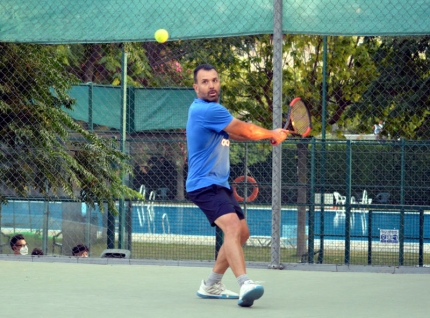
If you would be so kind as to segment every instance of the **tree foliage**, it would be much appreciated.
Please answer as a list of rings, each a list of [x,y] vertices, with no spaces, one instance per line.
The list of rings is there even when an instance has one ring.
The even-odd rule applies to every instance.
[[[377,66],[378,76],[368,87],[360,100],[351,111],[361,118],[364,123],[370,126],[369,119],[377,118],[386,122],[383,133],[390,134],[392,138],[421,139],[429,139],[428,133],[430,125],[430,36],[422,37],[397,37],[369,38],[369,42],[380,42],[371,57]]]
[[[427,96],[429,60],[428,55],[428,37],[413,37],[407,38],[335,36],[327,38],[327,89],[326,104],[327,116],[324,120],[329,130],[331,125],[337,125],[339,132],[368,133],[375,122],[381,119],[386,121],[385,134],[415,139],[425,138],[429,121]],[[128,79],[130,85],[143,86],[192,86],[192,71],[199,63],[211,63],[218,69],[222,79],[222,103],[237,116],[268,128],[272,127],[273,42],[271,35],[257,35],[226,38],[190,40],[164,43],[126,43],[125,48],[129,54]],[[322,127],[323,43],[324,36],[284,35],[283,44],[283,88],[285,107],[294,96],[301,96],[310,108],[313,116],[313,135],[320,135]],[[81,80],[120,85],[120,56],[122,48],[121,44],[92,44],[88,45],[76,45],[58,50],[70,66],[69,71],[78,76]]]
[[[92,206],[98,203],[101,210],[104,210],[104,202],[108,203],[109,210],[116,212],[115,199],[122,197],[137,197],[138,193],[123,185],[121,173],[130,172],[131,168],[127,163],[127,156],[114,148],[110,140],[105,140],[85,130],[63,111],[62,107],[73,108],[73,102],[67,94],[72,84],[77,83],[77,78],[69,73],[64,67],[56,51],[57,47],[50,46],[1,43],[0,48],[0,162],[0,177],[4,192],[0,194],[0,200],[5,203],[8,197],[15,196],[41,195],[50,199],[63,195],[76,200],[80,200]],[[70,142],[71,133],[76,141]]]

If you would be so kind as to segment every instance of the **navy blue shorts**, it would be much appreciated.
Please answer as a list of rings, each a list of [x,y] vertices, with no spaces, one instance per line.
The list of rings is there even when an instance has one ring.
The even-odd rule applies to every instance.
[[[212,185],[207,187],[196,190],[188,193],[189,198],[204,212],[211,225],[211,226],[215,226],[215,220],[221,216],[230,213],[236,213],[239,219],[241,220],[245,218],[242,210],[234,196],[232,190],[221,186],[216,185]]]

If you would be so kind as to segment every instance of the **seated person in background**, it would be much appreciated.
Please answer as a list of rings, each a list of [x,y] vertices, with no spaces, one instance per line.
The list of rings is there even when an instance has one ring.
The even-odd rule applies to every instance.
[[[38,248],[34,248],[31,254],[33,256],[45,255],[44,254],[42,250]]]
[[[21,234],[17,234],[11,238],[10,242],[10,246],[14,253],[14,255],[28,255],[28,247],[25,239],[23,235]]]
[[[72,255],[78,257],[83,257],[85,258],[89,256],[89,249],[86,245],[80,244],[79,244],[72,248]]]

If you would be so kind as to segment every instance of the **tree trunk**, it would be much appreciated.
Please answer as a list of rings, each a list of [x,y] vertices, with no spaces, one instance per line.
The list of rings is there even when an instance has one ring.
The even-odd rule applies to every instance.
[[[102,56],[101,49],[100,45],[96,44],[92,45],[88,48],[88,58],[85,62],[83,66],[83,71],[82,80],[84,83],[89,82],[96,82],[95,75],[95,66],[101,58]]]

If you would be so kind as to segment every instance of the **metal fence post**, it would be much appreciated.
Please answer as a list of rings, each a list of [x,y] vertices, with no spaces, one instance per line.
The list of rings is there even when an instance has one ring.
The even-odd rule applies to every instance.
[[[88,129],[91,133],[92,132],[94,131],[93,112],[93,84],[91,81],[88,86]]]
[[[48,249],[48,239],[49,219],[49,199],[45,197],[44,204],[43,226],[42,248],[42,252],[46,255],[47,255]],[[48,185],[46,184],[45,188],[48,194],[49,189]]]
[[[347,170],[346,168],[347,173],[346,178],[346,194],[347,192],[346,198],[347,202],[345,202],[345,254],[344,263],[349,265],[350,261],[350,249],[351,227],[351,206],[350,202],[351,196],[351,184],[352,162],[352,153],[351,142],[349,139],[346,144],[346,158]]]
[[[424,263],[424,221],[425,223],[424,216],[424,211],[425,210],[421,209],[419,211],[419,258],[418,262],[420,267],[423,267]]]
[[[326,105],[327,83],[327,36],[323,36],[323,65],[322,88],[322,111],[321,115],[322,125],[322,132],[321,155],[321,182],[320,188],[321,198],[325,198],[325,172],[326,140]],[[321,199],[320,212],[320,249],[318,255],[318,263],[322,264],[324,259],[324,221],[325,201]]]
[[[368,265],[371,265],[372,263],[372,210],[369,210],[368,213],[368,261]]]
[[[315,223],[315,168],[315,138],[311,138],[311,160],[310,183],[310,200],[308,220],[308,263],[314,263],[314,237],[315,233],[314,229]],[[325,203],[325,197],[322,192],[321,197],[323,204]]]
[[[406,163],[405,154],[405,141],[402,137],[401,142],[401,178],[400,182],[401,186],[400,191],[400,200],[401,208],[400,212],[399,231],[399,264],[400,266],[404,264],[404,234],[405,212],[404,206],[405,202],[405,161]]]
[[[121,151],[124,152],[126,151],[126,145],[127,123],[127,53],[124,48],[124,43],[122,49],[122,63],[121,84],[122,96],[121,103],[122,101],[121,124]],[[124,248],[125,244],[126,213],[124,205],[124,198],[119,198],[119,225],[118,248]],[[123,175],[123,182],[125,181]]]
[[[274,0],[274,20],[273,41],[274,45],[273,60],[273,128],[275,129],[281,127],[282,123],[282,55],[283,51],[282,16],[282,0]],[[281,146],[273,146],[272,169],[272,205],[271,252],[271,261],[269,268],[277,269],[282,268],[280,261],[280,240],[281,218],[281,172],[282,150]]]

